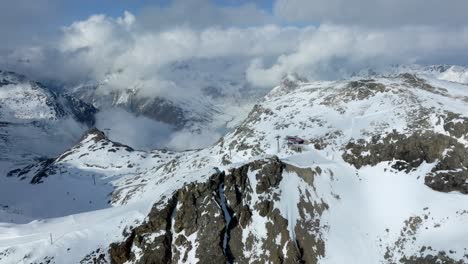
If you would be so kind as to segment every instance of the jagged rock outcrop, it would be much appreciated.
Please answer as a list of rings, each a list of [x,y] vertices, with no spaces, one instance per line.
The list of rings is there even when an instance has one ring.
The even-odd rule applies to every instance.
[[[332,105],[344,102],[349,102],[367,99],[373,96],[377,93],[382,93],[389,90],[383,83],[379,83],[372,79],[368,79],[364,80],[351,81],[345,88],[341,89],[339,93],[325,97],[322,104],[327,105]]]
[[[433,254],[429,254],[422,256],[418,256],[404,257],[400,259],[400,263],[407,264],[462,264],[466,263],[464,259],[457,260],[452,258],[445,253],[447,252],[442,251],[441,252],[437,252]]]
[[[357,168],[367,165],[373,166],[383,161],[389,161],[394,162],[392,168],[408,172],[420,166],[423,162],[430,163],[438,162],[430,173],[425,176],[425,184],[435,190],[444,192],[457,191],[464,193],[468,193],[468,185],[467,181],[468,177],[468,152],[464,145],[460,143],[455,139],[449,136],[432,132],[433,131],[416,132],[408,136],[395,131],[383,137],[379,136],[374,136],[369,143],[363,139],[348,143],[345,148],[346,150],[343,155],[343,159]]]
[[[90,130],[75,147],[52,157],[60,157],[12,174],[24,179],[36,179],[44,184],[24,184],[29,196],[7,195],[9,187],[3,187],[0,219],[13,219],[28,208],[40,208],[47,199],[48,213],[35,212],[20,222],[57,217],[52,221],[38,221],[23,225],[9,225],[3,244],[13,245],[0,249],[0,255],[7,263],[38,262],[47,259],[62,263],[92,263],[97,261],[119,263],[443,263],[464,263],[468,261],[465,224],[468,220],[467,199],[466,191],[468,120],[465,114],[467,93],[464,85],[432,81],[419,75],[398,75],[390,77],[330,81],[283,83],[261,102],[254,107],[245,121],[211,147],[181,152],[156,150],[140,151],[111,141],[99,130]],[[25,234],[33,230],[46,235],[56,226],[61,240],[45,251],[43,235],[22,237],[26,243],[18,243],[18,238],[7,234]],[[300,147],[286,143],[289,135],[305,139]],[[82,248],[83,233],[90,244]],[[35,177],[45,165],[44,177]],[[4,183],[16,181],[10,177]]]
[[[459,139],[467,139],[468,137],[468,118],[460,116],[461,115],[451,112],[446,112],[446,116],[442,119],[444,122],[443,126],[445,131],[447,131],[451,136],[456,138]]]
[[[299,203],[295,205],[303,218],[298,219],[297,223],[288,223],[275,203],[280,200],[282,194],[279,187],[286,171],[296,174],[309,184],[313,185],[313,177],[319,174],[321,170],[301,169],[285,164],[276,158],[259,160],[231,170],[228,174],[221,172],[216,173],[205,183],[192,183],[180,189],[165,201],[154,205],[144,224],[131,229],[124,242],[111,244],[109,253],[112,263],[120,264],[129,261],[133,263],[191,263],[196,260],[203,263],[315,263],[325,252],[324,244],[319,232],[313,232],[314,228],[321,223],[317,217],[327,208],[326,204],[310,201],[310,193],[304,193]]]

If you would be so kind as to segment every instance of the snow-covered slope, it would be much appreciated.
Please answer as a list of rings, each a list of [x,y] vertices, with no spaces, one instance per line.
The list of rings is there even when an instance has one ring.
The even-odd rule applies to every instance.
[[[400,74],[409,73],[424,76],[441,80],[459,83],[468,84],[468,68],[463,66],[451,65],[433,65],[427,66],[414,64],[412,65],[395,65],[379,68],[371,68],[362,70],[357,73],[353,74],[354,76],[365,77],[388,76],[397,76]]]
[[[468,187],[468,85],[407,73],[392,76],[327,82],[308,82],[288,79],[269,93],[261,103],[257,104],[243,122],[214,145],[200,150],[177,153],[160,151],[144,152],[110,141],[96,129],[87,133],[79,144],[56,158],[15,172],[12,182],[31,182],[38,193],[34,207],[51,203],[38,213],[18,202],[12,201],[5,206],[22,216],[0,225],[0,263],[165,263],[467,263],[468,231],[464,226],[467,221]],[[298,136],[305,140],[304,145],[287,145],[285,136]],[[30,218],[57,217],[27,223]]]
[[[92,128],[83,137],[79,144],[68,150],[56,158],[14,170],[9,173],[10,180],[5,184],[2,191],[0,200],[11,208],[21,208],[22,213],[17,215],[23,218],[32,219],[50,218],[106,208],[114,204],[122,204],[128,201],[127,193],[131,193],[133,189],[144,183],[143,179],[138,180],[138,175],[148,173],[175,157],[174,153],[166,151],[155,151],[148,153],[135,150],[128,146],[110,141],[102,132]],[[4,221],[19,222],[13,218],[1,220]],[[32,201],[31,197],[38,197]],[[110,198],[109,193],[114,193]],[[18,191],[25,195],[19,195]]]
[[[0,149],[0,174],[3,178],[8,171],[16,167],[29,163],[33,160],[48,157],[52,157],[59,154],[76,143],[80,136],[88,127],[93,125],[94,121],[95,108],[71,96],[58,94],[40,83],[31,81],[24,76],[9,72],[0,71]]]

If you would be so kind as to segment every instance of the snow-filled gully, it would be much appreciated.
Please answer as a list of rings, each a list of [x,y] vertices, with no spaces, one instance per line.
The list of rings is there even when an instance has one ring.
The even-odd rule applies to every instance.
[[[223,254],[225,255],[227,263],[231,263],[232,258],[229,247],[229,234],[232,217],[231,213],[229,211],[224,191],[224,176],[221,172],[220,175],[221,177],[221,181],[218,187],[218,193],[217,193],[219,200],[219,206],[221,207],[223,214],[225,222],[225,226],[223,236],[222,234],[222,238]]]

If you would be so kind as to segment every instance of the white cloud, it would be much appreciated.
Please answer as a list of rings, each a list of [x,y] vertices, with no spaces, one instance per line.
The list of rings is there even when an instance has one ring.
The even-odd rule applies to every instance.
[[[313,79],[332,79],[341,77],[343,72],[350,73],[365,67],[376,67],[391,64],[432,63],[453,63],[466,61],[468,57],[468,27],[449,30],[443,27],[413,26],[385,29],[375,29],[359,26],[350,27],[348,26],[322,25],[314,31],[310,31],[301,41],[297,49],[293,52],[279,56],[274,64],[268,67],[263,66],[258,60],[252,62],[247,71],[247,77],[253,83],[260,86],[271,86],[276,85],[284,74],[295,72]]]
[[[172,134],[170,139],[167,145],[167,147],[171,149],[178,150],[197,149],[205,147],[215,143],[222,135],[216,132],[212,131],[201,131],[200,133],[196,133],[183,130],[185,131],[178,131]]]
[[[163,147],[167,145],[173,130],[170,126],[164,123],[155,121],[151,119],[141,116],[136,116],[123,110],[118,108],[102,110],[96,116],[96,127],[105,132],[111,140],[126,144],[137,149],[149,150]]]
[[[202,29],[195,29],[187,27],[178,27],[170,28],[159,31],[149,31],[138,26],[138,18],[126,11],[123,17],[115,18],[102,15],[95,15],[83,21],[78,21],[63,29],[63,34],[59,40],[58,49],[62,56],[64,63],[59,70],[75,73],[80,72],[84,75],[74,77],[81,80],[89,78],[104,84],[101,88],[116,89],[140,89],[140,94],[153,95],[188,94],[184,91],[179,90],[172,80],[167,80],[161,73],[167,66],[175,62],[193,59],[212,59],[226,57],[244,57],[249,60],[256,56],[269,57],[296,50],[300,40],[306,31],[298,28],[269,25],[257,27],[241,28],[231,27],[227,28],[215,27],[210,27]],[[63,74],[63,78],[68,78],[67,74]]]
[[[433,0],[359,0],[352,1],[346,0],[276,0],[274,7],[274,11],[276,15],[290,21],[302,21],[320,23],[331,23],[358,24],[372,26],[424,25],[466,25],[468,18],[465,11],[468,10],[468,1],[462,0],[451,0],[447,1]]]
[[[468,17],[464,13],[468,2],[459,0],[448,1],[424,0],[406,1],[402,0],[386,1],[362,0],[358,1],[330,0],[277,0],[274,9],[275,17],[252,4],[219,7],[208,0],[177,0],[165,7],[146,8],[138,16],[126,11],[120,18],[97,14],[63,27],[59,36],[38,44],[24,45],[5,55],[0,49],[0,67],[14,70],[27,74],[32,78],[58,80],[69,86],[86,81],[90,81],[101,84],[101,91],[136,89],[140,95],[165,97],[171,99],[177,98],[191,102],[204,88],[233,87],[243,94],[248,94],[253,86],[270,88],[278,84],[283,75],[294,72],[311,79],[335,79],[367,67],[376,67],[391,64],[421,63],[434,64],[465,64],[468,60]],[[153,142],[143,142],[140,138],[156,138],[172,148],[194,148],[210,144],[220,136],[216,133],[204,132],[194,141],[194,135],[189,132],[181,132],[171,135],[170,129],[161,124],[125,113],[114,113],[102,112],[98,118],[100,126],[117,126],[113,133],[125,143],[137,146],[160,146]],[[293,22],[302,21],[312,22],[312,26],[287,26],[278,23],[278,16]],[[136,136],[135,130],[118,122],[113,115],[125,120],[135,119],[132,127],[142,128]],[[150,131],[148,135],[140,136],[145,131]],[[37,13],[44,14],[43,10],[38,9]]]
[[[268,87],[275,86],[284,74],[296,72],[311,78],[330,79],[361,68],[392,63],[442,63],[455,64],[466,63],[468,47],[468,31],[466,26],[449,27],[442,25],[383,27],[374,27],[358,25],[322,24],[318,26],[298,27],[264,24],[273,20],[259,15],[264,12],[253,5],[242,5],[238,7],[216,7],[206,0],[200,1],[184,1],[179,0],[166,7],[149,8],[138,17],[126,11],[123,16],[115,18],[104,15],[94,15],[84,20],[75,22],[64,28],[56,46],[48,45],[18,50],[3,61],[14,63],[20,61],[23,73],[35,72],[50,78],[58,78],[69,83],[91,80],[102,84],[103,91],[114,89],[138,89],[142,95],[173,97],[185,96],[190,98],[199,92],[200,87],[187,81],[198,76],[175,76],[167,73],[174,63],[196,59],[211,60],[236,57],[236,62],[246,66],[236,69],[245,72],[245,77],[253,86]],[[326,5],[320,2],[315,6],[297,0],[285,2],[278,0],[275,6],[277,12],[291,12],[300,16],[302,12],[314,19],[314,14],[322,9],[328,12],[341,12],[342,0],[335,0]],[[363,1],[357,6],[380,9],[373,4]],[[211,69],[213,75],[231,74],[219,69]],[[355,12],[367,15],[366,11],[350,9],[345,12]],[[246,25],[234,21],[248,17]],[[250,17],[260,16],[259,20],[249,21]],[[180,78],[184,79],[184,87],[179,86]],[[148,20],[149,14],[153,14],[154,20]],[[195,7],[202,13],[196,15]]]
[[[222,135],[216,132],[210,130],[195,132],[184,130],[180,131],[176,131],[170,126],[164,123],[155,121],[143,116],[137,116],[119,108],[111,108],[99,112],[96,116],[96,127],[102,131],[104,131],[111,140],[125,144],[137,149],[144,150],[150,150],[158,148],[167,148],[178,151],[182,150],[203,148],[216,142]]]

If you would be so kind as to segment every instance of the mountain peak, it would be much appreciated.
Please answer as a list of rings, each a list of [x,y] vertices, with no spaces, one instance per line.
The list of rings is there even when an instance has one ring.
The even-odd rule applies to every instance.
[[[12,226],[12,233],[29,228],[40,234],[50,234],[52,228],[58,227],[60,240],[51,251],[43,253],[44,239],[37,242],[26,239],[21,252],[12,250],[8,259],[22,259],[27,253],[34,260],[52,255],[60,262],[79,262],[83,259],[101,258],[114,263],[134,263],[154,261],[167,263],[224,262],[264,262],[345,263],[350,260],[359,263],[396,263],[409,259],[409,263],[438,262],[431,257],[438,256],[450,263],[466,263],[468,259],[465,238],[468,234],[466,230],[468,194],[468,118],[467,114],[468,92],[464,84],[440,80],[433,76],[408,71],[389,76],[360,77],[336,81],[305,81],[298,78],[288,79],[277,87],[262,101],[258,102],[244,121],[215,144],[206,148],[181,152],[133,150],[110,140],[99,129],[89,129],[79,143],[58,157],[12,173],[21,179],[30,178],[34,186],[21,187],[39,194],[33,201],[28,197],[20,197],[9,206],[22,208],[26,205],[37,208],[47,200],[47,208],[30,214],[31,218],[58,217],[52,221]],[[83,237],[83,226],[92,231],[86,233],[87,247],[78,247],[76,237]],[[5,244],[16,243],[17,237],[5,237]],[[361,250],[351,247],[358,239]],[[444,243],[440,243],[439,236],[444,236]],[[67,248],[74,251],[72,258]]]
[[[108,140],[108,139],[104,132],[94,127],[85,132],[82,136],[80,140],[81,141],[87,141],[92,140],[95,142],[102,140]]]
[[[429,65],[429,66],[414,64],[403,65],[398,64],[382,67],[370,68],[366,68],[359,71],[350,75],[353,78],[364,78],[387,77],[394,77],[403,74],[407,73],[427,77],[431,79],[436,79],[440,80],[460,83],[464,84],[468,84],[468,68],[463,66],[451,65],[441,64],[443,65]]]

